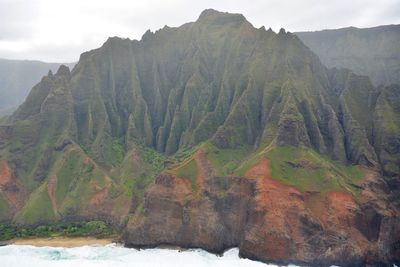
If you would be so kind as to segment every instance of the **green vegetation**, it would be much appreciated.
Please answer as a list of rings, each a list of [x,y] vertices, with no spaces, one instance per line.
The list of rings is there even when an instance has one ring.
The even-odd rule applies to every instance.
[[[235,175],[240,176],[244,176],[247,171],[253,166],[257,164],[262,158],[264,155],[264,153],[260,152],[258,153],[253,155],[247,160],[241,163],[238,167],[234,172]]]
[[[196,163],[194,159],[191,159],[186,162],[182,166],[177,169],[176,174],[179,177],[186,178],[191,182],[192,190],[196,192],[198,188],[197,181],[198,171]]]
[[[9,217],[12,210],[11,209],[9,205],[2,195],[0,193],[0,220],[4,220],[8,218]]]
[[[115,175],[117,183],[112,183],[109,192],[109,196],[115,200],[114,211],[120,210],[122,212],[128,203],[131,203],[133,198],[135,201],[137,206],[141,206],[143,201],[145,190],[154,180],[156,176],[164,167],[165,156],[159,153],[153,149],[140,144],[135,143],[134,147],[128,152],[119,170],[119,173]]]
[[[290,146],[281,146],[274,148],[267,153],[271,169],[271,176],[285,184],[293,186],[302,191],[315,191],[319,192],[340,191],[350,191],[353,195],[357,196],[359,192],[358,187],[354,185],[364,176],[358,166],[346,166],[332,161],[309,148],[298,148]]]
[[[204,171],[207,175],[221,178],[217,182],[225,183],[233,176],[242,176],[265,156],[269,159],[272,177],[303,191],[312,190],[323,192],[331,190],[344,190],[357,194],[361,171],[355,166],[345,166],[319,154],[330,155],[339,161],[382,167],[384,175],[399,175],[399,151],[396,144],[399,134],[399,88],[395,86],[388,89],[373,87],[367,78],[358,76],[347,70],[327,70],[300,40],[283,31],[278,34],[253,27],[241,16],[215,12],[203,16],[192,24],[173,29],[167,27],[154,34],[148,33],[135,46],[129,39],[111,38],[100,48],[85,53],[72,73],[65,69],[45,77],[34,87],[24,103],[0,126],[0,158],[11,167],[16,204],[9,200],[0,199],[0,218],[21,223],[34,224],[61,220],[70,216],[94,216],[100,212],[108,212],[116,218],[130,216],[133,208],[142,206],[146,190],[163,171],[188,179],[194,191],[198,191],[197,177]],[[202,148],[205,157],[196,162],[193,157]]]
[[[159,172],[164,168],[164,162],[166,158],[164,155],[149,147],[143,146],[144,145],[140,146],[139,147],[140,155],[142,160],[146,163],[150,165],[154,170],[154,171]]]
[[[77,178],[79,170],[79,165],[81,158],[79,154],[77,153],[72,152],[72,153],[68,155],[60,170],[58,171],[57,176],[57,185],[56,192],[57,202],[60,203],[63,201],[67,194],[70,189],[70,184]]]
[[[133,177],[131,176],[124,176],[123,180],[124,182],[124,186],[128,191],[130,195],[135,194],[133,195],[139,196],[143,196],[144,192],[144,189],[154,180],[153,176],[142,173]]]
[[[66,215],[72,212],[77,213],[75,212],[83,211],[89,207],[89,203],[92,195],[102,189],[111,184],[112,182],[111,178],[107,176],[105,172],[97,166],[93,167],[92,162],[86,165],[81,162],[76,169],[76,177],[70,177],[71,180],[67,195],[65,197],[62,203],[59,203],[59,213],[62,215]]]
[[[173,160],[177,162],[183,162],[193,155],[197,150],[201,147],[202,143],[201,143],[189,148],[185,148],[176,152],[175,154],[170,157]]]
[[[24,226],[20,226],[12,224],[0,224],[0,241],[9,240],[14,238],[37,237],[51,237],[62,236],[73,237],[84,236],[105,237],[112,236],[116,234],[116,230],[109,224],[103,221],[89,221],[87,222],[61,223],[55,224],[41,225],[36,227]]]
[[[267,157],[270,167],[270,173],[271,177],[285,184],[295,187],[301,191],[313,191],[323,193],[331,191],[346,191],[352,193],[356,198],[360,192],[359,186],[356,185],[363,177],[363,173],[359,167],[355,165],[345,165],[330,159],[326,156],[320,154],[310,148],[304,147],[282,146],[276,146],[265,152],[261,151],[253,155],[248,159],[242,162],[234,172],[235,175],[242,176],[251,168],[260,162],[263,157]]]
[[[119,165],[121,165],[124,159],[125,155],[125,151],[122,141],[118,139],[114,139],[112,142],[111,146],[113,154],[113,155],[115,158],[115,162]]]
[[[142,197],[145,189],[154,179],[156,175],[163,169],[164,165],[165,156],[159,153],[153,149],[142,145],[136,145],[127,155],[121,167],[120,177],[125,189],[127,194],[131,195],[132,194]]]
[[[55,220],[55,216],[53,212],[50,199],[47,190],[46,183],[43,183],[30,197],[27,203],[17,215],[17,221],[23,222],[25,224],[33,224],[39,222],[50,222]]]
[[[228,176],[233,174],[235,169],[236,169],[246,156],[250,154],[251,148],[248,146],[244,146],[240,148],[228,149],[220,149],[216,147],[216,146],[207,141],[204,145],[207,155],[208,160],[210,161],[214,169],[214,174],[217,176]]]

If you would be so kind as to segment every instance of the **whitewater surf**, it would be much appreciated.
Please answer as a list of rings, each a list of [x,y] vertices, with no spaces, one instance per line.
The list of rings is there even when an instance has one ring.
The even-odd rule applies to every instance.
[[[105,246],[86,246],[70,248],[56,247],[38,247],[27,245],[9,245],[0,247],[0,261],[2,267],[67,267],[74,266],[97,267],[109,266],[116,267],[126,267],[130,266],[139,267],[184,267],[188,266],[195,267],[271,267],[276,265],[266,264],[238,257],[239,250],[236,248],[226,251],[223,256],[218,256],[199,249],[187,250],[182,251],[156,248],[152,249],[139,250],[127,248],[114,244],[110,244]]]

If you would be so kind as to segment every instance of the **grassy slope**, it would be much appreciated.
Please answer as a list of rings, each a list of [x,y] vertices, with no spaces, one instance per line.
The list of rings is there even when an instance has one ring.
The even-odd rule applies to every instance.
[[[91,197],[105,188],[109,188],[105,201],[110,204],[113,208],[112,212],[116,214],[125,214],[129,208],[132,199],[136,200],[138,207],[142,202],[145,188],[154,181],[155,176],[163,169],[165,157],[154,150],[137,144],[132,150],[126,152],[120,143],[115,141],[112,148],[117,164],[112,168],[108,170],[104,169],[91,159],[82,148],[76,145],[71,145],[56,154],[50,171],[46,173],[46,177],[35,190],[31,193],[24,206],[17,214],[15,218],[16,222],[27,224],[33,224],[46,221],[51,222],[57,220],[59,214],[62,217],[75,214],[80,215],[90,212],[90,205]],[[48,191],[48,184],[52,176],[57,176],[57,181],[55,191],[55,195],[57,204],[58,214],[54,214]],[[8,214],[8,207],[4,201],[0,197],[0,211],[4,214]]]
[[[16,221],[20,223],[27,224],[34,224],[40,222],[51,222],[55,220],[55,217],[52,208],[49,196],[48,196],[46,184],[44,182],[40,187],[31,194],[26,204],[22,209],[16,216]]]
[[[23,222],[28,224],[43,221],[53,221],[58,216],[53,212],[47,188],[50,177],[56,174],[57,178],[57,185],[55,189],[55,194],[58,208],[58,212],[62,215],[72,211],[76,212],[84,209],[87,205],[92,194],[111,183],[111,179],[98,167],[93,163],[85,163],[84,159],[86,158],[84,153],[79,147],[73,146],[57,157],[53,166],[43,183],[33,192],[23,208],[17,215],[16,220],[19,222]]]
[[[11,211],[10,207],[8,203],[1,194],[0,196],[0,221],[5,220],[10,217],[11,213]]]
[[[193,191],[197,191],[197,186],[198,188],[196,177],[197,179],[198,174],[198,171],[195,160],[192,158],[187,161],[175,171],[177,176],[182,178],[186,178],[190,181],[192,188]]]
[[[132,203],[134,206],[136,211],[142,208],[145,188],[154,181],[157,174],[163,169],[164,165],[165,156],[150,148],[140,145],[135,145],[136,146],[126,154],[118,174],[117,183],[112,185],[110,193],[111,196],[116,196],[115,204],[114,206],[116,210],[120,209],[127,203]],[[133,209],[131,212],[135,212]]]
[[[320,155],[312,149],[304,147],[282,146],[271,146],[263,150],[259,150],[252,153],[250,147],[243,147],[235,149],[220,149],[208,142],[205,142],[194,151],[191,151],[192,155],[201,147],[205,149],[206,156],[213,169],[213,173],[216,177],[239,176],[244,176],[247,171],[265,157],[269,160],[271,171],[270,175],[275,179],[283,183],[294,187],[303,192],[308,191],[312,191],[324,193],[332,191],[340,191],[349,192],[355,196],[360,192],[356,183],[360,182],[363,176],[362,170],[357,165],[345,165],[330,159],[326,156]],[[196,178],[198,174],[198,170],[193,156],[188,155],[187,158],[176,164],[174,169],[167,171],[181,178],[187,178],[191,183],[194,190],[196,187]]]
[[[273,148],[267,155],[271,165],[271,176],[281,182],[295,187],[302,191],[317,191],[321,192],[336,191],[349,191],[355,195],[358,193],[357,188],[352,185],[362,178],[362,173],[357,166],[345,166],[320,155],[313,150],[308,148],[298,148],[287,146]]]
[[[10,144],[4,157],[26,165],[16,170],[16,176],[32,195],[18,216],[22,220],[35,221],[41,217],[30,218],[37,208],[44,219],[54,220],[47,194],[47,184],[52,174],[57,176],[56,198],[60,215],[76,213],[85,209],[92,195],[107,187],[109,200],[114,212],[121,215],[131,201],[141,203],[145,189],[163,169],[164,157],[151,149],[132,144],[138,142],[153,145],[168,154],[210,138],[218,130],[218,135],[226,137],[228,146],[235,149],[220,149],[208,142],[171,156],[176,163],[172,171],[175,175],[189,179],[193,189],[197,188],[196,180],[199,171],[193,155],[201,145],[216,177],[242,176],[264,156],[270,160],[273,178],[304,191],[311,190],[315,191],[346,190],[356,194],[357,187],[351,185],[361,177],[356,167],[345,167],[317,154],[311,149],[287,147],[279,147],[263,152],[252,152],[252,147],[259,142],[271,143],[279,134],[280,125],[296,125],[298,144],[309,133],[318,148],[322,140],[318,135],[318,122],[312,114],[320,104],[320,98],[329,93],[323,84],[329,81],[322,77],[328,74],[299,41],[289,35],[268,33],[254,29],[247,23],[242,24],[242,17],[231,17],[225,27],[217,27],[219,19],[211,16],[192,25],[194,32],[183,26],[181,36],[174,36],[172,32],[160,31],[154,39],[156,48],[145,43],[142,50],[136,51],[129,41],[113,39],[95,52],[85,54],[72,76],[70,100],[60,95],[69,96],[68,91],[53,85],[49,94],[45,83],[37,89],[20,113],[29,115],[31,110],[43,110],[44,114],[35,120],[17,120]],[[357,105],[366,96],[349,92],[344,97],[353,115],[363,124],[370,123],[365,116],[367,104]],[[174,91],[157,76],[163,73],[169,73],[176,65],[188,70],[187,74],[177,77],[177,81],[188,80],[184,88]],[[54,146],[67,139],[63,137],[68,137],[81,145],[76,151],[55,152]],[[207,69],[217,77],[221,77],[221,88],[211,88],[202,70]],[[177,51],[189,50],[186,56],[176,63],[171,61]],[[192,50],[191,41],[193,37],[198,38],[199,49]],[[160,62],[159,67],[151,71],[146,62]],[[64,119],[67,109],[71,118],[68,126]],[[84,163],[88,156],[97,163]],[[167,132],[153,132],[158,126]],[[56,104],[49,103],[47,96],[51,96]],[[221,59],[220,63],[213,65],[214,59]],[[47,103],[49,109],[42,108],[42,103]],[[128,126],[121,122],[129,120]],[[354,151],[360,150],[356,143]],[[136,146],[127,152],[129,146]],[[245,142],[252,146],[242,146]]]
[[[232,149],[220,149],[210,142],[205,142],[192,149],[180,152],[174,159],[178,162],[172,170],[167,171],[179,177],[188,179],[190,182],[194,191],[197,191],[197,183],[196,179],[199,173],[199,171],[195,160],[193,156],[200,148],[204,150],[207,159],[213,169],[213,175],[217,177],[224,177],[231,176],[240,163],[251,151],[249,146],[244,146],[240,148]]]
[[[310,148],[285,146],[270,146],[266,149],[253,152],[250,147],[245,146],[235,149],[220,149],[209,142],[205,142],[198,146],[170,157],[175,163],[172,168],[164,169],[165,157],[154,150],[138,145],[128,152],[121,164],[110,176],[93,161],[89,161],[83,150],[78,147],[70,148],[55,160],[55,164],[50,175],[57,175],[56,197],[58,206],[58,210],[61,215],[66,215],[72,212],[82,212],[87,207],[91,196],[96,192],[105,187],[109,188],[108,200],[112,202],[114,213],[123,214],[126,207],[134,199],[137,211],[141,207],[145,190],[154,180],[155,176],[163,170],[190,181],[193,191],[197,191],[197,178],[199,171],[194,156],[200,147],[204,149],[205,155],[213,170],[213,175],[217,177],[242,176],[265,156],[270,162],[272,177],[285,184],[295,187],[301,191],[314,191],[324,193],[331,191],[340,191],[351,192],[355,197],[359,194],[356,184],[364,177],[358,166],[346,166],[319,154]],[[32,223],[56,220],[47,191],[47,180],[33,192],[23,209],[16,215],[17,222]],[[7,210],[2,204],[0,208]]]
[[[233,174],[235,169],[239,166],[243,159],[250,154],[251,150],[251,146],[243,146],[239,148],[231,149],[220,149],[210,143],[205,143],[204,147],[205,147],[207,154],[207,158],[212,165],[214,169],[214,175],[219,176],[229,176]]]
[[[357,184],[362,179],[363,174],[359,166],[351,165],[345,165],[331,160],[327,157],[319,154],[312,149],[304,147],[282,146],[277,146],[255,154],[243,163],[235,170],[235,174],[240,175],[244,175],[246,171],[259,162],[264,157],[268,158],[271,169],[271,177],[287,185],[293,186],[303,192],[308,191],[314,191],[324,193],[332,191],[342,191],[349,192],[356,196],[358,195],[359,191]]]

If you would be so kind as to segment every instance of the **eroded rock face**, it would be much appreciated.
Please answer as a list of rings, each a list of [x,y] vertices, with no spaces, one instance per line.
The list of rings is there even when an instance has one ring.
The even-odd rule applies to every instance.
[[[17,209],[21,208],[23,197],[23,193],[18,186],[17,181],[8,162],[6,161],[0,161],[0,194],[8,204],[11,209],[15,212]]]
[[[147,191],[142,213],[129,223],[125,235],[126,244],[130,246],[156,246],[162,244],[171,244],[184,247],[200,247],[219,254],[229,247],[237,246],[243,233],[251,198],[254,193],[253,184],[244,178],[233,178],[228,181],[223,180],[227,178],[221,178],[221,181],[206,181],[205,186],[200,192],[193,192],[187,180],[174,177],[169,174],[159,175],[154,185]]]
[[[399,212],[385,199],[387,186],[377,173],[372,171],[366,177],[359,198],[355,199],[349,192],[331,192],[324,194],[316,192],[301,192],[294,188],[283,184],[270,177],[268,160],[264,159],[241,177],[222,178],[206,176],[204,186],[194,193],[188,181],[169,174],[161,174],[147,192],[142,212],[138,214],[129,222],[124,235],[127,246],[150,247],[167,244],[185,247],[198,247],[217,253],[234,246],[239,246],[241,256],[262,261],[286,264],[291,263],[310,265],[322,265],[357,266],[386,264],[399,260]]]

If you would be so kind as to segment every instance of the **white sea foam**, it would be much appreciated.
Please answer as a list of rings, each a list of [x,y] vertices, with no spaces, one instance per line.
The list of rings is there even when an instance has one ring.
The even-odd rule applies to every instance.
[[[228,251],[221,257],[206,252],[202,250],[189,250],[180,252],[176,250],[164,249],[152,249],[140,250],[130,249],[115,245],[99,246],[87,246],[71,248],[38,247],[22,245],[10,245],[8,246],[0,247],[0,266],[5,267],[63,267],[67,266],[100,267],[182,267],[258,267],[276,266],[240,258],[238,256],[238,249],[232,249]]]

